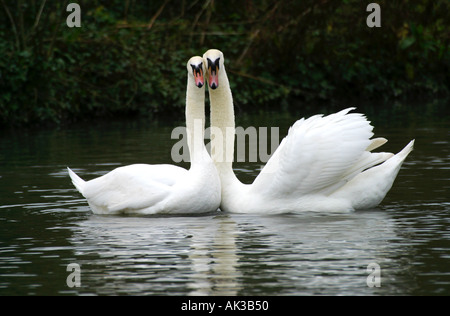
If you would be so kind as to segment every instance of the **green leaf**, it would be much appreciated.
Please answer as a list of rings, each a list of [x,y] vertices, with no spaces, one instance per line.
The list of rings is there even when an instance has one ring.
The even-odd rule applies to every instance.
[[[415,43],[416,39],[413,37],[406,37],[402,39],[399,44],[400,49],[404,50],[406,49]]]

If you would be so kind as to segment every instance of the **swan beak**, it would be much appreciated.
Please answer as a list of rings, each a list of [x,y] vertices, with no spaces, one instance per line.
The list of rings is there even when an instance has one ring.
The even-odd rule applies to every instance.
[[[204,83],[204,78],[203,73],[202,64],[198,65],[191,65],[193,70],[193,74],[195,81],[195,85],[199,88],[203,87]]]
[[[220,58],[218,58],[213,62],[208,58],[207,57],[208,65],[208,70],[209,76],[208,80],[209,84],[209,87],[214,90],[214,89],[218,88],[219,84],[218,78],[219,66],[219,62]]]

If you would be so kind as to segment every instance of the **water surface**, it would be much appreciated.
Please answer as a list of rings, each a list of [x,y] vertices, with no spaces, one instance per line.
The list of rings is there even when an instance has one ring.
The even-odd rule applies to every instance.
[[[120,166],[135,163],[171,163],[170,149],[177,141],[170,138],[174,123],[153,123],[146,121],[125,121],[73,126],[65,129],[2,131],[0,142],[0,295],[313,295],[450,295],[450,144],[448,116],[422,118],[419,110],[397,121],[384,112],[378,115],[369,109],[367,114],[376,127],[375,134],[389,139],[383,150],[397,152],[412,139],[416,139],[416,147],[404,164],[392,189],[379,208],[347,214],[288,214],[275,216],[226,214],[220,212],[199,216],[163,216],[143,217],[94,215],[83,198],[72,186],[66,171],[68,165],[85,179],[91,179]],[[281,135],[300,115],[244,115],[237,124],[261,126],[280,126]],[[259,173],[260,163],[238,163],[235,171],[243,181],[250,182]],[[381,287],[367,287],[367,265],[377,263],[381,269]],[[70,273],[66,267],[71,263],[79,264],[81,271],[81,287],[68,287],[66,280]]]

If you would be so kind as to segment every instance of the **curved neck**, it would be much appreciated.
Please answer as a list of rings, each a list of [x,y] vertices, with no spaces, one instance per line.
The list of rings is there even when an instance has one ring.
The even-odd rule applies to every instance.
[[[205,108],[204,104],[205,98],[205,87],[199,88],[195,85],[194,79],[188,76],[186,99],[186,110],[185,108],[186,123],[187,139],[190,156],[191,164],[201,161],[205,153],[207,154],[204,142],[205,114]]]
[[[211,154],[212,158],[219,172],[222,182],[239,182],[235,176],[232,167],[234,152],[235,124],[235,120],[232,95],[227,75],[225,70],[225,66],[222,66],[219,72],[219,86],[215,89],[208,89],[211,103]]]

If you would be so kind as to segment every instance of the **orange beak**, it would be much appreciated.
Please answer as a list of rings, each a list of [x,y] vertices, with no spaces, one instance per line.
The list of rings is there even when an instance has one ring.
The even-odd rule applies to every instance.
[[[191,65],[191,66],[193,70],[193,74],[195,81],[195,85],[199,88],[203,87],[204,83],[204,79],[202,67],[202,64],[200,64],[196,66],[195,65]]]

